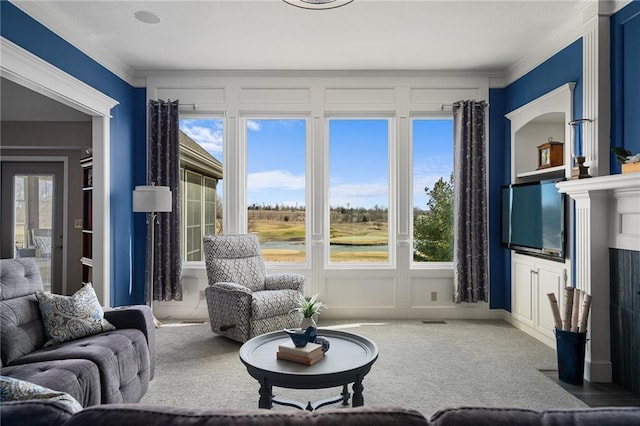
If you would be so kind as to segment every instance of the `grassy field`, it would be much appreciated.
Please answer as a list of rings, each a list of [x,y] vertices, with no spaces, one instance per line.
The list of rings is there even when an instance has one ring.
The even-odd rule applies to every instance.
[[[330,261],[335,262],[386,262],[389,254],[385,251],[367,250],[367,247],[386,245],[388,241],[388,234],[386,224],[379,222],[358,222],[354,223],[334,223],[331,228],[330,245],[351,246],[349,250],[341,251],[332,250]],[[257,233],[261,241],[282,242],[303,242],[305,238],[305,227],[303,221],[282,220],[250,218],[249,223],[249,232]],[[284,249],[263,249],[262,253],[265,260],[271,262],[302,262],[305,258],[304,250]],[[354,250],[354,246],[361,249]]]

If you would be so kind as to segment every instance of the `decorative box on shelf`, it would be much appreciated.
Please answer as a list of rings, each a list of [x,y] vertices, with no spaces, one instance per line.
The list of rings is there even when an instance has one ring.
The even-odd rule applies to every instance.
[[[547,142],[538,146],[538,153],[537,170],[552,167],[564,165],[563,142],[554,141],[550,136]]]
[[[622,173],[627,173],[640,172],[640,162],[635,162],[637,163],[626,163],[621,165]]]

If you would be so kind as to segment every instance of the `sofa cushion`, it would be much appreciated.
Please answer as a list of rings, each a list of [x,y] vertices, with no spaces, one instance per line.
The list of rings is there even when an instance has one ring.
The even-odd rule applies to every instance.
[[[14,365],[65,359],[84,359],[93,362],[98,368],[100,375],[101,403],[138,402],[147,391],[150,374],[149,352],[146,339],[142,331],[135,329],[118,329],[67,342],[57,346],[39,349],[14,361]]]
[[[39,291],[44,291],[40,272],[34,260],[29,258],[23,259],[4,259],[0,260],[0,300],[2,301],[33,294]]]
[[[65,296],[38,292],[36,296],[38,300],[46,335],[48,339],[44,346],[46,347],[87,336],[116,329],[109,322],[104,319],[104,313],[91,284],[87,283],[79,290],[71,296]]]
[[[28,401],[16,401],[3,403],[0,407],[0,424],[4,426],[10,425],[31,426],[63,426],[70,419],[74,412],[70,410],[68,406],[58,401],[46,400],[30,400]]]
[[[45,342],[45,336],[37,301],[34,294],[38,291],[43,291],[43,286],[39,270],[33,259],[0,259],[0,365],[7,365],[17,358],[34,350],[42,347]]]
[[[526,409],[508,408],[472,407],[462,407],[441,410],[435,413],[430,419],[430,424],[437,426],[464,426],[468,425],[481,426],[510,426],[514,425],[525,426],[599,426],[603,425],[612,426],[630,426],[640,425],[640,407],[595,408],[537,411]]]
[[[291,426],[295,425],[306,426],[377,426],[400,425],[406,426],[427,425],[428,423],[424,416],[417,411],[394,407],[366,407],[335,409],[324,409],[314,412],[295,410],[278,411],[254,409],[241,410],[225,409],[197,409],[144,405],[118,405],[90,407],[74,415],[65,426],[109,426],[113,425],[124,426],[138,426],[144,424],[152,424],[156,426],[179,426],[183,425],[214,426]]]
[[[46,400],[55,400],[67,406],[71,412],[76,412],[81,410],[82,406],[72,397],[68,394],[63,392],[57,391],[26,381],[6,376],[0,376],[0,402],[3,403],[11,401],[19,401],[39,399]]]
[[[55,390],[64,392],[69,394],[84,407],[100,404],[101,399],[100,375],[97,365],[91,361],[84,359],[61,359],[50,361],[36,362],[27,364],[7,366],[0,370],[0,374],[27,381]]]
[[[0,302],[0,350],[2,366],[8,365],[16,359],[35,350],[42,348],[46,340],[39,307],[35,295],[20,297],[3,301]]]

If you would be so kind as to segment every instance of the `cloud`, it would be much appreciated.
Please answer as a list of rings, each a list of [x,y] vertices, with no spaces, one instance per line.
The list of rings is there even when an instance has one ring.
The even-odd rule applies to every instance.
[[[211,154],[214,155],[223,153],[223,134],[222,125],[214,121],[215,124],[210,127],[205,127],[191,123],[190,120],[182,120],[181,125],[181,130]]]
[[[260,122],[253,120],[248,120],[246,124],[248,129],[252,131],[260,131],[262,126]]]
[[[272,170],[263,172],[251,173],[248,176],[248,186],[249,190],[277,189],[288,190],[305,190],[305,175],[296,175],[286,170]]]

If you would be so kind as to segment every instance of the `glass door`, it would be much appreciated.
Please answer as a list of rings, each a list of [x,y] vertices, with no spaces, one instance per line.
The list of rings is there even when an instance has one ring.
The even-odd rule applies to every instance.
[[[18,162],[2,162],[2,258],[33,258],[40,269],[45,291],[61,293],[62,281],[62,225],[63,221],[62,202],[63,162],[40,162],[36,163]]]

